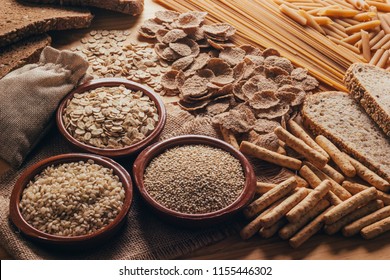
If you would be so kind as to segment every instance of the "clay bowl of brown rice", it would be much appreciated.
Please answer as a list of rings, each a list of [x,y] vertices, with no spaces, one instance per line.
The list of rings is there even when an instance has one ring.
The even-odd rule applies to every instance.
[[[186,227],[208,227],[225,221],[237,215],[253,198],[255,192],[256,178],[251,165],[245,156],[235,148],[225,142],[211,137],[195,135],[185,135],[172,138],[152,145],[139,154],[133,166],[133,174],[135,183],[144,201],[160,216],[169,222]]]
[[[15,183],[10,200],[10,219],[23,235],[44,245],[55,245],[59,248],[68,249],[78,249],[93,246],[105,241],[113,236],[126,221],[126,217],[132,203],[133,193],[132,181],[128,172],[120,165],[111,159],[96,155],[76,153],[53,156],[43,160],[26,169]]]
[[[57,111],[56,120],[60,133],[74,146],[82,151],[96,154],[112,158],[124,157],[136,154],[144,148],[157,141],[165,125],[166,119],[166,110],[162,99],[150,88],[141,84],[120,78],[102,78],[89,81],[77,87],[62,100]]]

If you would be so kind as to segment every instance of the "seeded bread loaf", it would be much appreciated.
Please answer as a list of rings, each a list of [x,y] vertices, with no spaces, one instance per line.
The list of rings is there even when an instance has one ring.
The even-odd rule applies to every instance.
[[[370,117],[380,126],[387,136],[390,136],[390,72],[375,66],[361,63],[357,63],[350,66],[346,73],[344,80],[347,87],[353,96],[361,105]]]
[[[0,16],[0,47],[13,43],[30,36],[43,33],[50,30],[60,30],[80,28],[85,28],[89,26],[93,17],[89,11],[85,9],[56,7],[54,6],[46,6],[22,2],[15,0],[0,0],[1,9]]]
[[[322,92],[307,97],[302,108],[302,114],[304,125],[312,131],[314,135],[324,135],[340,148],[355,158],[382,177],[390,182],[390,161],[388,157],[390,153],[390,141],[383,132],[356,101],[351,95],[341,92]]]
[[[21,67],[27,64],[38,62],[40,54],[44,47],[50,45],[51,41],[51,37],[46,34],[41,35],[33,36],[22,40],[14,44],[4,47],[0,48],[0,79],[7,74],[13,70]]]
[[[113,0],[109,1],[105,0],[25,0],[27,1],[36,3],[51,4],[71,5],[74,6],[92,6],[105,9],[132,15],[138,15],[142,13],[144,6],[144,0]]]

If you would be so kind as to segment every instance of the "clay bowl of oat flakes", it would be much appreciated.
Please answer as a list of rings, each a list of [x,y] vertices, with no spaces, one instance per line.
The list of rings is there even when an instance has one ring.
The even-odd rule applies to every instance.
[[[136,186],[145,202],[160,216],[170,222],[187,227],[204,227],[214,225],[232,218],[242,210],[252,199],[255,191],[256,179],[252,166],[243,154],[227,143],[211,137],[194,135],[186,135],[172,138],[155,144],[140,153],[133,165],[133,174]]]
[[[63,136],[72,144],[81,150],[113,158],[129,156],[137,153],[147,146],[157,141],[164,127],[166,119],[166,111],[162,99],[148,87],[125,79],[115,78],[103,78],[90,81],[79,86],[64,98],[58,108],[56,118],[58,127]]]
[[[96,155],[76,153],[54,156],[43,160],[26,169],[14,185],[10,200],[10,217],[15,226],[27,237],[44,245],[55,245],[59,248],[66,249],[78,249],[92,246],[102,243],[117,233],[126,220],[126,216],[131,206],[133,195],[132,181],[128,172],[120,165],[111,159]]]

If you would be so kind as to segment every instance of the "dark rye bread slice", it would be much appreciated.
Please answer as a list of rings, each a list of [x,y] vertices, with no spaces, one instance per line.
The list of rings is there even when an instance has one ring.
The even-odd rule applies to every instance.
[[[51,37],[46,34],[40,34],[42,35],[33,36],[22,40],[18,42],[5,47],[0,48],[0,79],[13,70],[21,67],[27,64],[38,62],[40,54],[44,47],[50,45],[51,41]]]
[[[390,162],[389,158],[390,150],[390,140],[369,116],[365,112],[362,108],[351,95],[341,92],[323,92],[308,96],[305,101],[302,110],[302,116],[304,124],[315,135],[323,135],[328,138],[341,149],[349,154],[385,179],[390,182]]]
[[[93,17],[89,11],[85,9],[73,8],[68,8],[52,6],[46,6],[22,2],[15,0],[0,0],[1,9],[0,16],[0,47],[13,43],[30,36],[44,33],[50,30],[60,30],[80,28],[85,28],[89,26]]]
[[[387,136],[390,136],[390,72],[375,66],[361,63],[357,63],[351,65],[347,71],[344,78],[345,85],[353,96],[361,105],[370,117],[380,126]]]
[[[25,0],[27,1],[36,3],[51,4],[69,5],[78,6],[92,6],[100,8],[133,15],[137,15],[141,14],[144,8],[144,0],[113,0],[109,1],[105,0]]]

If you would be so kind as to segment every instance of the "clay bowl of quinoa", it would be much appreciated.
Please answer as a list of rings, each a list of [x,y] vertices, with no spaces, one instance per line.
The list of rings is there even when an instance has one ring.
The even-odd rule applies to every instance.
[[[74,153],[55,156],[45,159],[26,169],[14,185],[10,201],[10,218],[17,228],[26,236],[43,244],[54,245],[67,249],[77,249],[98,244],[113,236],[121,227],[124,223],[132,202],[133,193],[131,177],[123,167],[111,159],[95,155]]]
[[[56,122],[61,134],[72,144],[83,151],[113,158],[123,157],[136,154],[144,148],[157,141],[164,127],[166,120],[166,112],[163,100],[148,87],[122,78],[102,78],[89,81],[79,86],[65,97],[60,104],[56,116]]]
[[[186,135],[172,138],[155,144],[140,153],[133,165],[133,172],[135,183],[141,195],[148,205],[162,217],[173,223],[188,227],[200,227],[211,226],[233,217],[253,198],[255,190],[256,180],[252,167],[244,155],[227,143],[211,137],[194,135]]]

